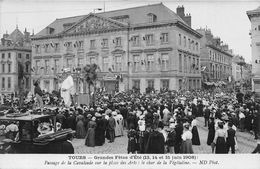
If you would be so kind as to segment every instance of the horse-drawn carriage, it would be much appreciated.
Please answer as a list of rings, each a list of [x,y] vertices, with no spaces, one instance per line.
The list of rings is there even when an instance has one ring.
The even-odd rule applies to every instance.
[[[62,153],[62,143],[67,140],[67,135],[76,133],[74,130],[68,129],[57,131],[56,126],[56,113],[43,114],[19,113],[15,113],[13,114],[6,114],[0,117],[0,123],[3,124],[7,122],[12,122],[18,126],[18,131],[13,133],[12,132],[13,136],[8,135],[7,139],[0,140],[0,152],[3,153]]]

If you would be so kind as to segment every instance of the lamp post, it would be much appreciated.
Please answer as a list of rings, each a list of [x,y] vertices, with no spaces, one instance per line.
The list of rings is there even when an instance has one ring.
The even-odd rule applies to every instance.
[[[242,82],[243,78],[242,80],[243,74],[243,66],[246,64],[243,58],[244,57],[240,57],[238,62],[237,63],[240,67],[240,75],[241,73],[240,85],[241,87],[240,88],[242,89]]]

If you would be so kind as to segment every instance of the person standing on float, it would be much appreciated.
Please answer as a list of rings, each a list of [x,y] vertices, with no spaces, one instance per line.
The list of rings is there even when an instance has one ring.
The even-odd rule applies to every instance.
[[[43,100],[42,99],[43,93],[39,85],[39,81],[38,80],[34,83],[35,89],[34,87],[34,91],[36,98],[38,106],[41,108],[43,107]]]

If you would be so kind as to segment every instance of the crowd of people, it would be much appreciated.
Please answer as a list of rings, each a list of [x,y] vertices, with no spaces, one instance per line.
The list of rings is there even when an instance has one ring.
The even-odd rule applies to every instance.
[[[96,92],[95,97],[95,103],[93,106],[85,105],[80,105],[68,107],[59,107],[56,109],[57,129],[60,130],[70,128],[76,131],[75,137],[79,139],[85,139],[85,145],[89,147],[100,146],[104,145],[107,139],[109,143],[113,143],[117,138],[126,134],[128,138],[128,143],[126,143],[126,149],[127,153],[173,153],[177,154],[194,153],[193,146],[201,146],[197,117],[204,117],[205,122],[203,126],[208,127],[207,145],[212,147],[212,153],[229,153],[231,148],[231,153],[235,153],[237,146],[236,133],[238,130],[252,132],[257,140],[259,136],[259,103],[249,95],[244,95],[240,92],[234,92],[208,91],[198,90],[196,91],[168,91],[154,92],[142,94],[134,91],[120,92],[113,95],[105,92]]]

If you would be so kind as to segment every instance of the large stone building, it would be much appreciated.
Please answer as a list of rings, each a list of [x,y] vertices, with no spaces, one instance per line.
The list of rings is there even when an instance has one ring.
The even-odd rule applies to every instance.
[[[117,86],[120,91],[136,88],[143,92],[149,87],[158,90],[165,88],[172,90],[176,90],[182,88],[190,88],[195,89],[201,87],[200,60],[200,45],[199,40],[202,36],[198,32],[191,28],[191,16],[184,14],[184,7],[178,7],[177,12],[179,16],[161,3],[156,4],[112,11],[99,13],[90,13],[86,15],[57,19],[37,34],[32,39],[32,61],[34,72],[32,76],[32,82],[40,78],[40,86],[47,91],[58,90],[59,76],[65,68],[70,68],[76,84],[76,93],[83,93],[86,91],[83,79],[79,70],[85,65],[95,63],[100,67],[96,87],[104,87],[109,91],[115,91]]]
[[[230,81],[232,74],[232,56],[233,58],[232,50],[229,49],[228,45],[223,45],[221,39],[217,37],[214,37],[210,29],[197,29],[198,32],[204,36],[200,39],[201,49],[201,65],[203,68],[203,82],[217,82],[222,81],[226,83]]]
[[[260,7],[257,8],[257,9],[249,11],[247,11],[247,14],[251,22],[251,32],[250,30],[251,39],[252,65],[252,76],[253,74],[252,81],[252,90],[260,94]]]
[[[30,37],[30,33],[25,30],[23,34],[17,27],[10,35],[6,33],[1,40],[0,51],[0,89],[0,93],[4,94],[19,93],[19,87],[23,87],[23,91],[30,91],[31,85],[31,76],[30,78],[31,70],[31,50]]]

